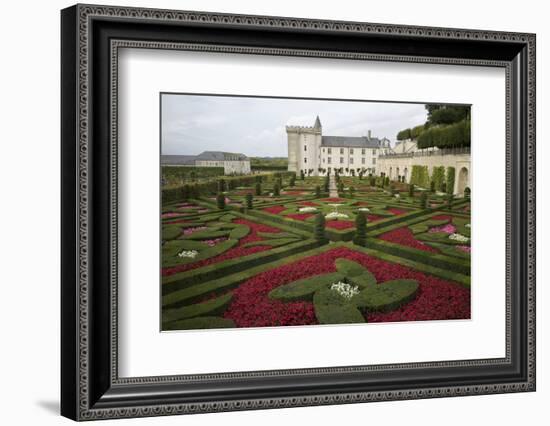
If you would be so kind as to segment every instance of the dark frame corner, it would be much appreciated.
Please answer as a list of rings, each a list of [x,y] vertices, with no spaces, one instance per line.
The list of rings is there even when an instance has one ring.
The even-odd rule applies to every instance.
[[[535,35],[531,34],[256,16],[85,5],[76,5],[61,11],[61,57],[62,267],[61,300],[62,339],[61,344],[61,414],[75,420],[83,420],[329,404],[527,391],[535,391]],[[507,69],[507,276],[510,303],[509,350],[506,359],[480,360],[385,366],[377,369],[354,367],[241,373],[237,387],[232,375],[193,376],[119,379],[117,374],[116,331],[116,282],[112,275],[112,254],[116,249],[116,226],[111,215],[116,199],[116,162],[113,156],[113,97],[116,87],[113,51],[126,43],[164,48],[199,45],[240,53],[311,56],[471,65],[501,66]]]

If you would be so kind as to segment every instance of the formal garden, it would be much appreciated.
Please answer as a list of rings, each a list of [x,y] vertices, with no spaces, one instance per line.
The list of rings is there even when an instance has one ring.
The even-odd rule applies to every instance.
[[[260,172],[253,175],[189,177],[183,182],[163,187],[162,228],[162,329],[167,330],[409,321],[470,319],[470,190],[461,198],[454,198],[441,183],[438,174],[423,187],[371,175],[317,177],[287,172]]]

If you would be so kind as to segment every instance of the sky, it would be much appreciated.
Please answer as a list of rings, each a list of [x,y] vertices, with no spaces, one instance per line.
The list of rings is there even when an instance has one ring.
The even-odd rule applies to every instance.
[[[243,153],[248,156],[273,157],[287,157],[287,148],[286,125],[314,126],[315,116],[319,116],[322,126],[322,134],[326,136],[365,136],[370,128],[373,137],[390,139],[393,145],[398,131],[424,123],[427,117],[424,104],[390,103],[378,102],[287,99],[175,94],[162,94],[161,114],[162,154],[197,155],[204,151],[222,151]]]

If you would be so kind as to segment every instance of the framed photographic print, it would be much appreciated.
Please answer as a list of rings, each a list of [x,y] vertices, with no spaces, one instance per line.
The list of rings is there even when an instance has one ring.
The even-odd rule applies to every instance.
[[[132,8],[76,5],[62,12],[62,415],[78,420],[147,416],[528,391],[535,391],[535,37],[530,34]]]

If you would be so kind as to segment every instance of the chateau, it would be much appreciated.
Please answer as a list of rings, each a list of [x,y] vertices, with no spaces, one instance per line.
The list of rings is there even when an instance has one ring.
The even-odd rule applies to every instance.
[[[371,130],[366,136],[358,137],[336,136],[322,136],[322,124],[317,116],[313,127],[286,126],[288,145],[288,170],[298,173],[302,171],[307,175],[320,176],[338,169],[340,174],[347,175],[357,174],[361,171],[378,176],[382,174],[393,180],[402,180],[409,184],[414,166],[426,168],[431,177],[435,167],[454,168],[455,174],[453,193],[462,197],[465,187],[470,187],[470,147],[449,149],[430,148],[426,149],[419,149],[414,139],[398,141],[392,149],[389,139],[385,138],[379,139],[371,136]]]
[[[312,127],[292,126],[286,126],[288,145],[288,170],[298,173],[302,171],[307,175],[317,176],[329,173],[335,169],[346,175],[356,174],[362,171],[369,173],[375,173],[379,156],[390,152],[390,142],[387,138],[379,139],[371,136],[371,131],[368,131],[368,135],[359,137],[335,136],[323,136],[322,131],[322,126],[318,115]]]
[[[163,166],[212,167],[224,167],[224,175],[247,174],[251,174],[250,160],[246,155],[239,153],[233,153],[217,151],[205,151],[196,156],[182,155],[161,155],[161,162]]]

